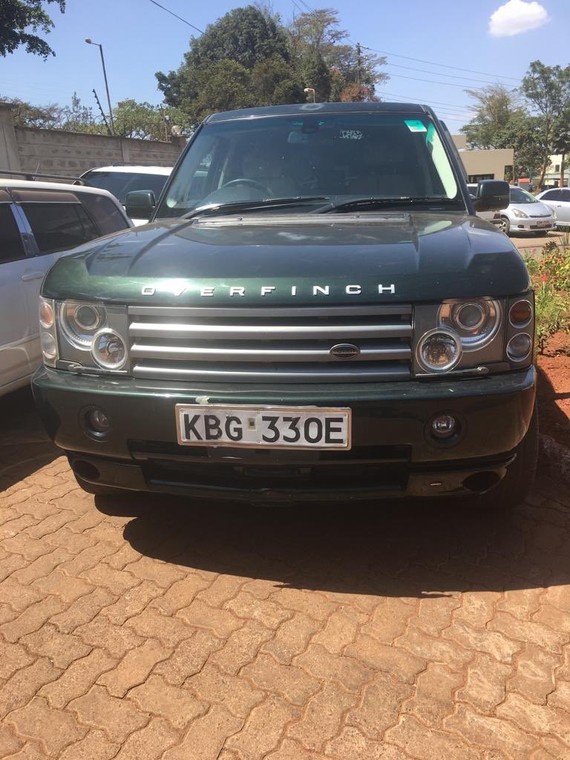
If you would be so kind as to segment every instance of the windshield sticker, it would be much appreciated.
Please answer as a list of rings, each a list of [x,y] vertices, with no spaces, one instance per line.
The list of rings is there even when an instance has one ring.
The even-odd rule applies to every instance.
[[[353,140],[359,140],[363,139],[363,133],[361,130],[353,129],[341,129],[339,135],[340,139]]]
[[[426,127],[422,121],[409,119],[410,120],[405,120],[405,123],[411,132],[425,132],[427,131]]]

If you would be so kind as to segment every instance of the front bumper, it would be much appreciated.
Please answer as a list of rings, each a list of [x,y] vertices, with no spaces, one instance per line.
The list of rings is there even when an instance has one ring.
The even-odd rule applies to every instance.
[[[547,232],[556,229],[556,220],[552,219],[548,220],[532,218],[525,219],[511,218],[511,232]]]
[[[49,435],[67,454],[76,474],[89,482],[134,490],[194,495],[199,498],[227,498],[252,502],[368,499],[377,497],[459,495],[488,490],[504,476],[530,423],[535,401],[535,369],[530,369],[477,379],[457,379],[327,386],[279,387],[213,385],[191,388],[181,383],[162,384],[123,378],[80,376],[46,368],[39,369],[32,380],[34,399]],[[174,411],[176,403],[344,406],[352,408],[352,449],[348,451],[287,451],[231,449],[212,446],[188,447],[178,445]],[[430,419],[441,413],[453,414],[460,423],[460,434],[450,442],[436,441],[430,434]],[[89,434],[84,423],[86,410],[100,407],[112,421],[110,431],[98,439]]]

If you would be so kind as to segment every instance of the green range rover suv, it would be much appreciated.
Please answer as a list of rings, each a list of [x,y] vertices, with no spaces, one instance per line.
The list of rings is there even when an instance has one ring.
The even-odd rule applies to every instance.
[[[534,478],[538,439],[533,358],[534,299],[524,261],[507,237],[475,214],[508,206],[507,183],[481,182],[473,199],[467,189],[463,167],[445,125],[426,106],[388,103],[313,103],[213,114],[197,129],[168,181],[148,225],[81,246],[55,264],[44,281],[40,306],[43,365],[32,380],[35,400],[49,434],[66,455],[81,487],[95,494],[124,489],[263,502],[392,498],[402,496],[464,496],[483,506],[509,506],[524,497]],[[151,195],[141,190],[126,197],[127,213],[150,211]]]

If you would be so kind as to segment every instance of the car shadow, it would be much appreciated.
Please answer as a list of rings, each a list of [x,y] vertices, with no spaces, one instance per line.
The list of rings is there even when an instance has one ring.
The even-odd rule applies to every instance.
[[[0,453],[0,492],[33,473],[62,454],[52,443],[44,429],[36,411],[30,388],[22,389],[0,397],[0,418],[1,422]]]
[[[96,507],[106,514],[134,517],[124,528],[124,538],[141,554],[168,563],[212,572],[272,581],[276,588],[282,587],[379,596],[435,597],[471,590],[500,591],[570,583],[570,510],[548,498],[541,507],[526,502],[508,513],[486,512],[466,507],[457,500],[443,500],[418,503],[388,502],[316,506],[258,507],[221,503],[193,503],[187,499],[144,495],[121,497],[96,497]]]

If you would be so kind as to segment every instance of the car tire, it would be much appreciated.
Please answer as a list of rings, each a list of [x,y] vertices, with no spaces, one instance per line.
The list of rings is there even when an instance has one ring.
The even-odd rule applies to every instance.
[[[505,216],[501,216],[500,220],[497,225],[500,231],[501,231],[507,235],[511,234],[510,233],[510,224],[509,219]]]
[[[529,427],[524,438],[517,448],[515,460],[508,466],[506,474],[497,486],[487,492],[475,497],[472,506],[478,509],[500,511],[507,511],[515,507],[523,501],[528,494],[533,484],[536,474],[539,446],[538,412],[535,406]]]

